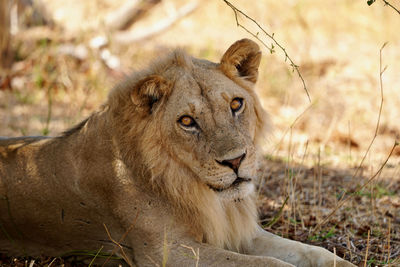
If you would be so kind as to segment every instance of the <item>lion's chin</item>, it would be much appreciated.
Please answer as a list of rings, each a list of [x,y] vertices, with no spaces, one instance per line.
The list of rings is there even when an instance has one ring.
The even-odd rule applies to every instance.
[[[210,185],[208,185],[210,189],[212,189],[218,196],[219,197],[228,200],[239,200],[239,201],[244,198],[245,198],[254,192],[254,184],[253,184],[251,179],[237,178],[229,187],[223,188],[216,188]]]

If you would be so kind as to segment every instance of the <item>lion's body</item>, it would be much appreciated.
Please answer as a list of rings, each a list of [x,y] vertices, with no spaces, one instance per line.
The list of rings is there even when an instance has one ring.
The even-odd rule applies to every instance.
[[[258,226],[254,189],[258,154],[256,144],[268,125],[266,117],[252,88],[257,78],[257,70],[261,56],[256,44],[247,39],[236,43],[227,51],[219,64],[192,58],[179,50],[145,70],[133,75],[112,90],[106,103],[86,120],[58,137],[51,138],[35,137],[0,139],[0,251],[16,255],[33,255],[44,254],[58,256],[76,250],[111,252],[117,247],[116,251],[129,265],[150,266],[166,261],[172,266],[192,266],[199,260],[200,265],[292,266],[288,262],[301,266],[333,264],[333,255],[322,249],[279,238],[264,231]],[[199,249],[199,259],[194,259],[189,248]],[[338,264],[351,265],[338,258]]]

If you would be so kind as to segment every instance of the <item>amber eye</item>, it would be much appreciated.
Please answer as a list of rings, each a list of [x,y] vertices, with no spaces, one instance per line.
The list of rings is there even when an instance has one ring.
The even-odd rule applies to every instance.
[[[231,103],[230,106],[231,109],[234,113],[239,111],[242,108],[243,104],[243,99],[241,98],[234,98]]]
[[[195,120],[189,116],[185,116],[187,115],[180,117],[181,118],[177,121],[183,126],[188,127],[194,127],[196,124]]]

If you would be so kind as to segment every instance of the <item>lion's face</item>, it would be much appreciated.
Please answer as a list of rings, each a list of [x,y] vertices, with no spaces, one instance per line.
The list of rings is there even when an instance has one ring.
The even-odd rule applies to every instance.
[[[258,45],[251,41],[245,39],[235,43],[226,51],[219,64],[192,58],[178,50],[170,58],[155,66],[153,70],[144,74],[133,86],[130,97],[133,103],[133,113],[140,113],[137,122],[128,123],[127,131],[143,128],[143,132],[132,134],[132,136],[144,136],[141,149],[155,181],[160,177],[164,184],[171,184],[173,179],[181,184],[186,180],[175,179],[177,176],[195,179],[220,198],[227,199],[242,199],[253,192],[256,173],[256,155],[255,142],[264,125],[261,107],[252,88],[257,78],[259,64],[261,56]],[[192,175],[173,173],[176,167]],[[162,154],[165,161],[157,157]]]
[[[165,111],[160,127],[161,131],[168,133],[166,143],[171,144],[170,148],[173,152],[173,156],[192,172],[205,184],[218,195],[225,198],[244,198],[253,191],[253,183],[256,173],[256,158],[254,143],[256,124],[253,99],[247,91],[228,78],[223,73],[195,66],[192,73],[184,72],[176,81],[165,107]]]

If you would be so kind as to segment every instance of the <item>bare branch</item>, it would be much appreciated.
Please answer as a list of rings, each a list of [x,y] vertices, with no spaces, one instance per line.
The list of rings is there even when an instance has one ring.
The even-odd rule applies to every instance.
[[[394,10],[400,15],[400,10],[393,6],[392,4],[385,0],[381,0],[385,3],[384,4],[390,7]]]
[[[382,45],[382,46],[380,50],[380,56],[379,60],[380,66],[380,77],[379,75],[380,86],[381,100],[380,105],[377,122],[373,138],[372,139],[362,159],[352,178],[356,177],[356,176],[361,168],[376,138],[377,137],[380,124],[381,115],[384,101],[383,88],[382,78],[384,71],[385,73],[386,67],[382,69],[382,51],[387,44],[387,42]]]
[[[306,85],[303,77],[299,70],[299,66],[295,64],[289,55],[286,51],[286,49],[274,38],[274,34],[269,34],[256,20],[252,18],[242,11],[237,8],[227,0],[223,0],[234,12],[236,22],[237,26],[243,29],[259,41],[272,53],[274,52],[274,44],[280,48],[284,54],[285,56],[285,61],[289,59],[290,65],[293,69],[293,71],[296,71],[298,75],[302,82],[303,86],[304,89],[310,102],[311,102],[311,99]],[[247,19],[254,23],[265,35],[273,41],[273,45],[272,43],[269,47],[264,41],[259,38],[259,32],[254,33],[241,24],[238,19],[238,13],[242,15]]]

